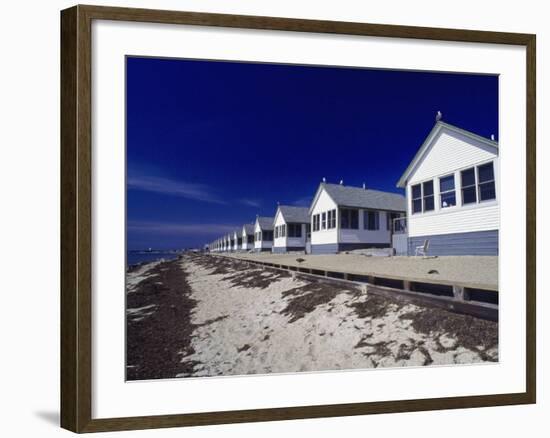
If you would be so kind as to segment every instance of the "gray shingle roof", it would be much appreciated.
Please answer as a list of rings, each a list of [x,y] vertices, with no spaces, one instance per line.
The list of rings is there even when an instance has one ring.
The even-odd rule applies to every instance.
[[[246,234],[252,235],[253,233],[254,235],[254,224],[246,224],[242,227],[244,227]],[[242,233],[242,228],[241,231]]]
[[[322,183],[322,185],[330,196],[338,205],[343,206],[361,208],[366,208],[382,210],[399,211],[406,211],[406,201],[404,196],[399,194],[355,187],[333,184]]]
[[[309,209],[306,207],[288,206],[284,205],[280,205],[279,209],[286,223],[310,223]]]
[[[274,218],[272,217],[258,217],[257,220],[261,229],[264,230],[273,230],[273,224]]]

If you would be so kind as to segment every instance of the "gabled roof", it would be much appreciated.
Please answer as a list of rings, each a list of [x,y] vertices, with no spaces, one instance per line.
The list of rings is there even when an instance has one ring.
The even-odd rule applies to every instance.
[[[273,230],[273,224],[274,218],[272,217],[257,217],[256,221],[257,221],[260,227],[260,229],[265,230]]]
[[[242,230],[241,228],[241,233],[244,228],[246,234],[254,234],[254,224],[244,224]]]
[[[321,189],[324,189],[331,198],[338,206],[393,211],[406,211],[406,205],[405,197],[401,194],[341,185],[337,184],[321,183],[310,209],[310,211],[317,199]]]
[[[441,131],[445,129],[462,135],[475,140],[479,142],[498,149],[498,142],[486,138],[474,133],[438,120],[415,155],[413,159],[397,183],[397,187],[404,188],[412,172],[421,161],[428,151],[429,147],[432,145],[433,141]]]
[[[309,209],[306,207],[280,205],[278,208],[286,223],[310,223]]]

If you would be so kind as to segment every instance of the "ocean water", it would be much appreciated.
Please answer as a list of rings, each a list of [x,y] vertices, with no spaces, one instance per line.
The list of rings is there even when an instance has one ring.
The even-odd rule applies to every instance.
[[[141,263],[145,263],[160,260],[160,259],[169,260],[174,259],[178,257],[179,253],[157,251],[159,252],[135,251],[128,251],[127,254],[126,266],[129,266]]]

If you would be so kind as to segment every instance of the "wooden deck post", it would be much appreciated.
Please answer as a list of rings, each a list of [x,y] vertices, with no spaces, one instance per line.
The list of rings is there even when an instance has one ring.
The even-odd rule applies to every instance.
[[[453,292],[454,298],[460,301],[464,301],[469,299],[468,293],[467,292],[463,286],[459,286],[455,285],[453,287]]]

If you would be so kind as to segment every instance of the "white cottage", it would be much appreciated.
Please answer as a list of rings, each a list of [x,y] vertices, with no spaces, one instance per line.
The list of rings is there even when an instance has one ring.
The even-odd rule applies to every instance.
[[[497,142],[441,121],[437,122],[397,184],[401,188],[405,188],[407,200],[408,244],[408,255],[414,255],[416,247],[421,246],[428,240],[428,255],[498,255],[499,223],[499,151]]]
[[[235,232],[230,232],[228,238],[229,236],[229,242],[230,251],[234,252],[235,251],[236,251],[237,246],[237,242],[235,238],[236,234]]]
[[[309,212],[307,207],[286,206],[279,205],[276,212],[274,223],[274,240],[272,250],[273,253],[284,253],[290,251],[304,251],[306,246],[306,238],[310,232],[310,219]]]
[[[273,225],[274,217],[261,217],[257,216],[254,226],[254,250],[259,252],[262,251],[271,251],[273,244]]]
[[[241,251],[242,249],[242,229],[238,229],[233,232],[234,250],[237,251]]]
[[[224,250],[225,252],[229,252],[231,249],[231,243],[229,235],[225,235],[224,238]]]
[[[312,254],[334,253],[344,251],[357,249],[391,247],[391,223],[392,219],[405,214],[406,202],[404,196],[399,194],[349,186],[323,183],[319,186],[309,210],[311,218],[311,240],[310,245]]]
[[[241,249],[244,251],[254,250],[254,224],[244,224],[241,230],[241,238],[242,244]]]

